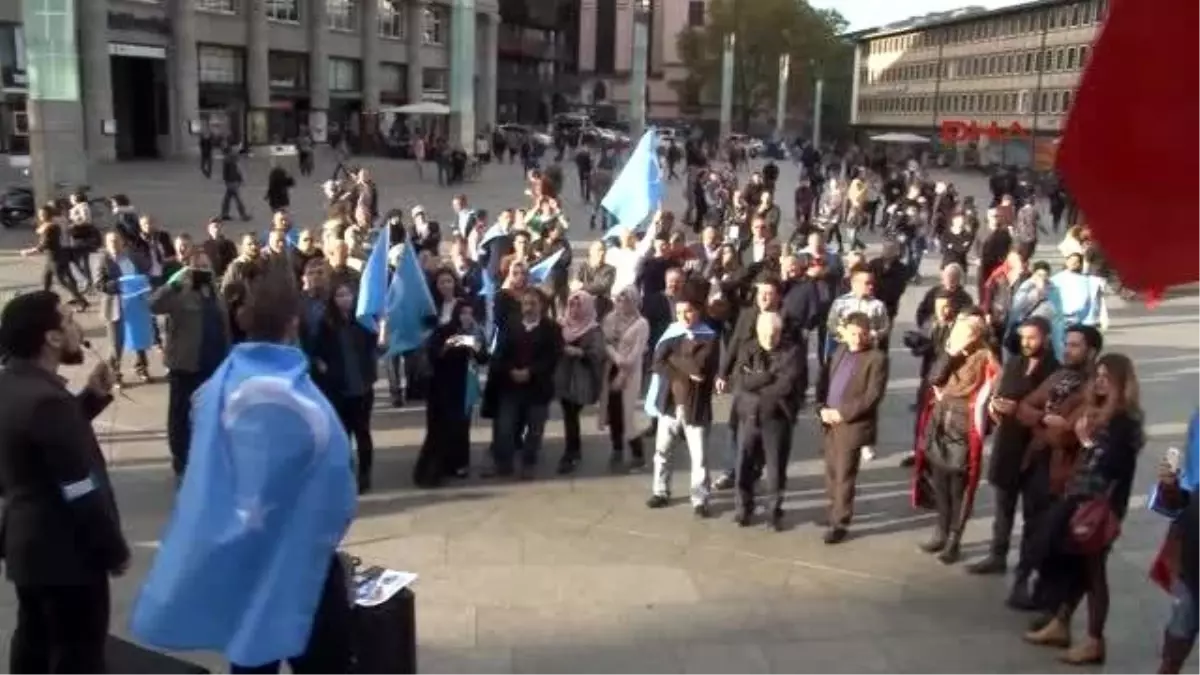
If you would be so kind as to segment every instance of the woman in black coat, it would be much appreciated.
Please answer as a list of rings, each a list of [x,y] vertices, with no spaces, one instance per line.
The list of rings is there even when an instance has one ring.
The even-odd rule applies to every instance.
[[[272,167],[269,172],[267,189],[265,198],[272,212],[288,208],[290,204],[289,190],[294,186],[294,180],[286,170],[277,164],[276,160],[272,159]]]
[[[461,299],[454,307],[450,321],[437,327],[427,342],[428,358],[432,373],[426,404],[426,435],[413,471],[413,482],[419,487],[437,487],[446,477],[464,478],[468,476],[470,460],[470,428],[473,409],[479,395],[478,368],[486,363],[488,354],[482,328],[476,321],[471,303]]]

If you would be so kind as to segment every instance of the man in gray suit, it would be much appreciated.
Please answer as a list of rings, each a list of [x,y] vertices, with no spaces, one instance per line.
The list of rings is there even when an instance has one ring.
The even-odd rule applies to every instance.
[[[124,351],[124,330],[122,322],[120,280],[122,276],[145,273],[143,266],[137,260],[138,256],[130,254],[126,249],[123,238],[115,231],[110,231],[105,236],[105,243],[99,268],[97,285],[104,295],[102,306],[102,317],[105,322],[108,338],[111,348],[109,363],[113,371],[118,387],[121,382],[121,363]],[[150,380],[146,350],[136,350],[135,355],[135,374],[140,382],[145,383]]]

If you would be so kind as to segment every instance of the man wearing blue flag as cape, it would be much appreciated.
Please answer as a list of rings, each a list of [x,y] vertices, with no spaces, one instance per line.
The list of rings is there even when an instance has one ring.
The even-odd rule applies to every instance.
[[[289,660],[293,672],[346,673],[350,667],[349,611],[344,570],[336,561],[336,550],[354,515],[356,500],[348,438],[333,408],[310,379],[308,358],[293,345],[299,329],[299,298],[290,280],[269,274],[253,284],[238,318],[249,340],[239,345],[195,395],[190,462],[162,543],[133,609],[130,630],[139,641],[165,650],[219,650],[232,662],[231,672],[277,672],[281,660]]]
[[[650,508],[662,508],[670,503],[671,468],[673,445],[677,436],[683,436],[689,451],[691,468],[690,499],[696,517],[707,518],[709,493],[706,446],[712,419],[712,403],[715,374],[718,366],[719,346],[715,332],[703,319],[703,299],[708,293],[691,288],[675,305],[676,321],[668,327],[658,341],[654,351],[651,382],[645,399],[645,412],[657,420],[652,495],[646,505]]]

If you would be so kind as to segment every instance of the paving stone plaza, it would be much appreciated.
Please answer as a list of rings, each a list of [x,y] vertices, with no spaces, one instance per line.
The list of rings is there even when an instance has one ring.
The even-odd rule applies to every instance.
[[[540,476],[528,483],[493,483],[476,478],[435,491],[417,491],[409,479],[425,426],[423,409],[378,406],[373,417],[377,452],[373,492],[363,498],[346,546],[365,561],[417,573],[419,661],[421,672],[826,672],[1058,672],[1055,653],[1023,644],[1021,636],[1027,617],[1003,608],[1005,581],[967,576],[962,565],[948,568],[916,550],[932,521],[909,507],[907,472],[899,468],[900,454],[910,446],[918,363],[905,349],[893,347],[890,389],[883,405],[878,457],[860,473],[858,505],[851,541],[833,548],[820,542],[825,490],[814,422],[803,418],[794,437],[785,533],[733,526],[731,494],[719,496],[716,518],[697,522],[686,507],[646,510],[649,474],[609,475],[608,444],[588,417],[582,470],[568,479],[552,475],[563,437],[557,415],[550,421]],[[1197,395],[1200,314],[1194,292],[1176,294],[1154,310],[1110,296],[1112,322],[1105,349],[1129,353],[1139,369],[1150,440],[1140,461],[1134,506],[1109,564],[1112,591],[1107,672],[1151,672],[1157,664],[1157,648],[1169,601],[1145,576],[1166,522],[1144,509],[1144,498],[1166,446],[1180,443]],[[95,422],[113,473],[127,537],[136,547],[132,570],[114,584],[114,632],[124,633],[128,613],[174,496],[165,437],[166,385],[157,383],[132,388]],[[188,163],[118,164],[93,171],[93,195],[123,192],[167,229],[201,236],[206,219],[217,213],[223,186]],[[521,171],[516,165],[489,166],[480,180],[460,188],[438,187],[427,170],[421,182],[412,162],[367,161],[380,188],[381,210],[423,205],[441,222],[451,221],[450,198],[460,190],[492,213],[521,202]],[[15,251],[32,241],[32,231],[0,232],[0,295],[35,287],[41,262],[21,259]],[[322,199],[316,184],[334,168],[328,160],[293,191],[293,209],[301,225],[319,225]],[[266,228],[265,160],[251,159],[243,196],[256,218],[246,229]],[[967,538],[970,555],[983,554],[991,529],[991,491],[984,485]],[[592,237],[571,171],[564,201],[573,224],[569,235],[579,255]],[[8,584],[0,585],[0,664],[7,664],[8,634],[15,622],[15,596]],[[473,430],[474,467],[483,467],[490,428],[478,422]],[[922,285],[906,293],[896,331],[909,328]],[[788,165],[779,180],[787,222],[796,172]],[[987,190],[980,176],[950,177],[981,202]],[[90,339],[105,352],[96,311],[83,315]],[[681,183],[670,187],[669,208],[682,208]],[[213,654],[191,656],[218,671],[226,666]],[[725,445],[723,425],[714,430],[715,447]],[[152,375],[164,375],[158,356],[151,356]],[[934,278],[936,261],[928,256],[924,276]],[[1058,257],[1047,242],[1040,251],[1048,259]]]

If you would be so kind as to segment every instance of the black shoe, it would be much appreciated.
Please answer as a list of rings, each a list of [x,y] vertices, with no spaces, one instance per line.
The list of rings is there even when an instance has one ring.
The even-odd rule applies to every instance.
[[[784,531],[784,524],[783,517],[785,512],[781,509],[775,509],[772,513],[768,521],[768,525],[773,531],[778,532]]]
[[[944,565],[951,565],[957,563],[961,558],[961,552],[959,540],[955,537],[948,541],[938,556],[938,561]]]
[[[848,530],[844,527],[837,526],[827,529],[823,538],[824,543],[828,545],[835,545],[844,542],[848,535]]]
[[[947,542],[947,535],[940,531],[936,531],[930,539],[919,546],[922,551],[929,554],[933,554],[941,552],[946,546]]]
[[[557,473],[560,475],[566,475],[574,473],[578,465],[579,461],[577,458],[571,457],[563,457],[558,464],[557,469]]]
[[[972,564],[967,567],[967,572],[974,575],[999,575],[1004,574],[1007,570],[1006,558],[993,553],[986,557]]]
[[[371,478],[369,473],[359,473],[357,480],[358,494],[362,495],[371,491]]]
[[[1032,595],[1029,589],[1028,579],[1019,577],[1015,581],[1006,602],[1006,606],[1017,611],[1033,611],[1039,608]]]
[[[693,507],[693,514],[696,519],[706,519],[710,517],[711,513],[707,504],[698,504]]]
[[[751,525],[752,521],[752,512],[749,510],[739,510],[735,516],[734,521],[739,527],[747,527]]]
[[[713,482],[712,487],[713,490],[722,491],[727,490],[732,488],[734,484],[734,477],[730,474],[726,473],[719,476],[717,480]]]
[[[668,506],[670,502],[669,496],[663,495],[653,495],[646,501],[646,506],[651,509],[659,509]]]

